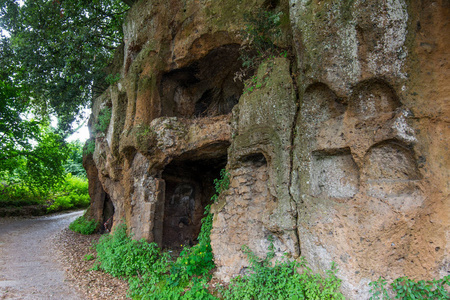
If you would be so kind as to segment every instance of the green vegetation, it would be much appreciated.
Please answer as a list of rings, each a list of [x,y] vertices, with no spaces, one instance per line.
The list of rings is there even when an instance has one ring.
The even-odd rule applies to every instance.
[[[74,176],[82,178],[86,178],[86,171],[83,167],[83,150],[84,144],[77,140],[68,144],[67,145],[69,153],[68,157],[63,166],[64,166],[65,172],[73,175]]]
[[[136,139],[138,149],[142,151],[147,151],[149,146],[156,137],[156,133],[155,130],[151,126],[143,124],[139,124],[139,125],[135,127],[133,132],[134,132]]]
[[[97,227],[98,223],[94,220],[87,220],[84,216],[80,216],[69,225],[69,229],[75,232],[77,232],[84,235],[89,235],[94,233]],[[86,257],[89,255],[85,255],[85,260],[90,260],[94,258],[92,256]]]
[[[0,139],[0,181],[4,186],[8,186],[20,183],[27,185],[30,189],[47,190],[60,183],[63,179],[65,172],[64,165],[68,157],[67,145],[62,142],[61,136],[50,127],[35,123],[34,121],[26,121],[23,123],[31,123],[29,128],[14,132],[11,128],[15,123],[8,120],[0,118],[0,128],[1,132]]]
[[[220,178],[216,178],[213,182],[216,193],[211,197],[211,200],[215,203],[217,202],[219,197],[221,193],[227,190],[228,190],[230,182],[230,174],[226,169],[222,169],[220,172]]]
[[[207,283],[211,277],[210,271],[215,267],[210,242],[210,233],[212,226],[212,215],[210,211],[210,204],[205,207],[205,216],[202,220],[202,225],[198,240],[198,244],[192,247],[185,246],[177,259],[173,261],[169,253],[161,251],[155,243],[148,243],[144,240],[135,241],[126,235],[126,226],[122,225],[117,226],[113,235],[102,236],[96,248],[98,267],[114,276],[121,277],[128,279],[130,286],[129,295],[136,299],[216,299],[207,291]],[[221,170],[221,178],[214,181],[216,193],[212,198],[213,202],[220,193],[228,188],[229,182],[229,175],[227,171]]]
[[[88,183],[86,179],[81,178],[73,176],[71,174],[67,174],[65,180],[58,188],[53,191],[54,199],[50,206],[47,208],[48,212],[52,212],[71,209],[74,208],[84,208],[88,207],[90,203],[90,199],[88,191]]]
[[[128,6],[121,0],[99,0],[89,1],[67,0],[62,1],[26,0],[20,2],[16,0],[3,0],[0,7],[0,27],[9,34],[0,36],[0,40],[2,73],[8,76],[0,76],[0,81],[10,78],[14,87],[20,87],[24,92],[21,99],[36,109],[35,113],[45,117],[51,114],[57,114],[60,128],[64,131],[70,130],[72,122],[81,115],[82,108],[89,105],[93,97],[104,90],[107,86],[105,69],[112,60],[114,51],[123,40],[122,25]],[[111,75],[107,81],[115,80],[117,76]]]
[[[96,132],[101,132],[105,133],[107,130],[110,123],[111,117],[112,115],[112,111],[110,107],[106,107],[102,109],[101,109],[99,113],[97,122],[94,127]]]
[[[28,205],[36,205],[41,207],[40,211],[52,211],[77,207],[84,207],[89,203],[85,184],[85,174],[82,165],[81,143],[67,143],[64,139],[73,132],[72,123],[84,118],[82,110],[90,104],[91,99],[103,91],[110,82],[117,80],[117,75],[107,76],[106,71],[116,48],[122,40],[122,22],[129,5],[119,0],[105,0],[83,1],[71,0],[57,1],[35,0],[3,0],[0,5],[0,62],[2,66],[0,70],[0,207],[4,208],[2,214],[7,210]],[[100,125],[103,129],[107,124],[105,114]],[[56,117],[57,125],[52,127],[51,123]],[[108,72],[115,73],[111,66]]]
[[[339,291],[341,280],[336,277],[337,268],[333,262],[330,270],[327,271],[327,276],[323,278],[320,274],[315,274],[308,268],[304,259],[298,262],[287,259],[281,261],[271,262],[275,255],[273,242],[269,239],[271,241],[267,255],[264,259],[260,259],[247,247],[243,245],[243,251],[247,255],[250,265],[248,269],[247,275],[238,277],[234,279],[227,289],[222,292],[224,299],[311,299],[345,299]],[[300,268],[304,270],[301,272],[296,271]]]
[[[114,84],[119,81],[121,77],[120,73],[115,73],[117,74],[110,74],[105,77],[105,79],[106,83],[110,85]]]
[[[280,27],[282,12],[267,11],[261,8],[252,14],[244,14],[245,27],[242,31],[242,35],[246,43],[240,48],[240,59],[243,61],[242,66],[247,70],[255,70],[263,60],[271,56],[278,56],[282,50],[275,45],[281,36],[281,29]]]
[[[36,213],[46,213],[75,208],[84,208],[88,206],[90,202],[88,191],[88,184],[82,164],[81,143],[77,141],[70,143],[66,143],[63,147],[58,143],[49,143],[44,140],[44,145],[31,146],[38,149],[36,153],[34,148],[30,148],[29,152],[11,158],[10,161],[3,161],[4,165],[0,165],[0,208],[2,208],[2,215],[13,214],[21,214],[21,208],[25,206],[36,206]],[[38,159],[46,154],[48,155],[40,160]],[[70,172],[74,172],[77,176],[71,174]],[[35,174],[41,170],[41,174]]]
[[[209,204],[204,211],[206,215],[202,221],[202,226],[197,245],[190,247],[184,247],[179,257],[174,261],[168,252],[162,252],[155,243],[148,243],[144,240],[138,241],[133,240],[128,236],[124,225],[118,225],[112,235],[106,235],[102,237],[96,247],[97,251],[97,266],[93,269],[101,269],[115,276],[127,279],[130,287],[128,295],[134,299],[263,299],[344,299],[338,291],[341,282],[336,276],[336,269],[333,265],[326,278],[312,273],[303,260],[299,263],[288,260],[272,264],[271,261],[274,256],[274,247],[272,242],[266,258],[261,260],[246,247],[242,248],[249,258],[250,265],[249,274],[238,278],[233,281],[228,289],[221,288],[214,289],[208,285],[214,265],[210,241],[210,233],[212,226],[212,215],[209,211]],[[216,193],[211,200],[216,201],[221,192],[227,190],[230,182],[229,174],[226,170],[222,170],[220,179],[214,181]],[[304,270],[301,274],[296,272],[301,266]]]
[[[86,261],[90,261],[94,259],[94,256],[91,254],[86,254],[85,256],[84,254],[83,260]]]
[[[416,299],[427,299],[444,300],[449,299],[448,289],[450,288],[450,274],[438,280],[433,280],[427,281],[421,280],[417,282],[406,277],[401,277],[394,280],[390,285],[395,295],[395,299],[401,299],[405,300]],[[380,277],[377,281],[374,281],[369,284],[371,288],[370,292],[372,293],[371,300],[387,300],[391,299],[386,288],[386,280]]]
[[[93,154],[95,150],[95,139],[89,139],[85,144],[83,148],[83,155],[86,155]]]

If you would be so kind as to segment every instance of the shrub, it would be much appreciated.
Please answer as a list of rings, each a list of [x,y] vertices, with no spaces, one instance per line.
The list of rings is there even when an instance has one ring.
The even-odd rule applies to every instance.
[[[450,274],[438,280],[433,280],[427,281],[421,280],[416,282],[410,279],[406,276],[395,279],[390,285],[394,293],[396,294],[395,299],[402,299],[406,300],[413,299],[428,299],[443,300],[450,299],[448,289],[450,286]],[[380,277],[377,281],[374,281],[369,284],[371,288],[370,292],[372,293],[371,300],[381,299],[386,300],[391,299],[386,288],[386,280]]]
[[[88,192],[88,183],[85,178],[81,178],[67,174],[63,182],[56,185],[49,190],[36,187],[30,187],[23,184],[18,184],[0,185],[0,207],[21,207],[29,205],[37,205],[42,206],[44,211],[52,212],[75,208],[85,208],[89,206],[90,202],[90,198]]]
[[[244,246],[243,249],[247,256],[250,264],[247,275],[235,278],[230,284],[228,289],[222,291],[224,299],[320,299],[345,299],[339,291],[341,280],[336,277],[337,268],[333,262],[330,270],[327,271],[327,276],[323,278],[320,274],[315,274],[308,268],[303,257],[300,262],[290,260],[278,261],[273,264],[270,262],[274,256],[274,247],[272,241],[269,247],[269,251],[264,259],[258,258],[248,247]],[[300,267],[304,271],[300,273],[297,271]]]
[[[36,188],[31,188],[23,184],[12,183],[8,184],[0,184],[0,207],[19,207],[31,205],[35,205],[44,204],[47,193]]]
[[[83,216],[81,216],[76,219],[69,225],[69,229],[75,232],[77,232],[84,235],[89,235],[94,233],[97,227],[98,223],[94,220],[88,220]]]
[[[116,227],[113,235],[103,235],[96,246],[97,254],[97,260],[100,264],[100,268],[114,276],[126,278],[147,273],[157,273],[161,271],[166,272],[168,259],[168,255],[161,252],[156,243],[148,243],[144,240],[136,241],[127,236],[126,231],[126,226],[122,224]]]
[[[48,212],[52,212],[56,211],[65,210],[73,208],[85,208],[89,206],[90,202],[90,197],[88,191],[88,182],[86,179],[77,177],[67,173],[65,180],[61,185],[57,186],[53,192],[54,199],[51,204],[47,209]]]

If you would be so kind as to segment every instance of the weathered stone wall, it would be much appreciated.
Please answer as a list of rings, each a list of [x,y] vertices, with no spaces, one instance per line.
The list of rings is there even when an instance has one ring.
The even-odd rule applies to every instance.
[[[335,261],[339,266],[338,276],[343,280],[342,291],[351,299],[367,299],[370,281],[382,276],[389,280],[405,275],[418,279],[442,277],[450,272],[449,169],[450,68],[449,61],[450,4],[446,1],[367,0],[325,1],[282,0],[172,1],[138,1],[131,9],[124,27],[125,36],[120,80],[96,99],[90,124],[93,129],[103,107],[113,108],[111,121],[106,133],[94,132],[95,152],[85,158],[92,203],[89,214],[103,223],[109,220],[115,224],[124,221],[136,239],[143,238],[171,248],[194,243],[200,227],[201,212],[213,193],[212,181],[226,165],[231,175],[230,187],[213,206],[214,220],[211,237],[218,278],[225,280],[245,271],[248,264],[240,248],[245,245],[262,257],[267,250],[269,236],[273,237],[277,258],[287,252],[293,260],[304,255],[314,271],[323,272]],[[281,46],[291,49],[292,57],[266,59],[256,72],[252,89],[233,77],[240,68],[239,53],[244,15],[260,7],[283,11]]]
[[[235,126],[232,133],[233,137],[228,156],[228,167],[231,177],[231,188],[212,209],[215,215],[211,237],[213,250],[218,268],[217,275],[226,280],[248,266],[245,255],[240,251],[241,245],[248,245],[258,256],[264,256],[268,248],[268,235],[273,237],[277,255],[281,257],[285,253],[289,253],[295,258],[299,257],[299,242],[296,229],[297,217],[297,208],[289,193],[292,137],[292,128],[297,110],[295,88],[290,75],[290,64],[287,59],[278,58],[262,64],[256,75],[258,79],[255,83],[256,89],[245,93],[234,110],[233,119]]]
[[[448,273],[448,218],[441,216],[449,214],[448,154],[435,156],[428,151],[448,149],[449,95],[441,84],[450,72],[444,48],[449,46],[449,38],[445,42],[432,27],[450,28],[444,19],[449,17],[449,5],[443,1],[418,1],[414,4],[406,1],[313,1],[307,5],[301,1],[291,1],[291,19],[299,69],[297,80],[301,100],[299,115],[297,119],[291,192],[298,209],[298,228],[301,251],[315,270],[324,270],[333,260],[338,263],[345,293],[356,299],[368,299],[368,282],[382,276],[389,280],[406,275],[415,278],[440,277]],[[416,77],[422,77],[429,85],[424,91]],[[424,101],[429,107],[422,111]],[[425,138],[424,134],[434,138]]]

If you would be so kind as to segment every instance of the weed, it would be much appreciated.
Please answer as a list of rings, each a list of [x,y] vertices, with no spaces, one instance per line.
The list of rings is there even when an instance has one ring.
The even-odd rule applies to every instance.
[[[272,240],[266,256],[263,260],[258,257],[245,245],[242,249],[247,256],[250,265],[246,275],[237,277],[232,281],[228,289],[221,291],[224,299],[311,299],[345,299],[339,291],[341,280],[336,277],[337,268],[333,262],[330,270],[327,271],[327,276],[323,277],[318,274],[313,274],[311,270],[306,266],[306,262],[303,258],[298,262],[286,259],[282,261],[271,262],[275,255]],[[304,270],[301,274],[297,271],[300,267]]]
[[[97,122],[94,127],[97,132],[101,132],[105,133],[107,130],[111,119],[112,113],[112,111],[110,107],[106,107],[101,110],[100,111],[98,117]]]
[[[94,256],[91,254],[86,254],[85,256],[84,254],[83,260],[85,261],[89,261],[94,259]]]
[[[83,155],[86,156],[94,153],[95,149],[95,140],[93,139],[88,139],[83,148]]]
[[[280,22],[282,14],[282,12],[274,13],[276,12],[268,11],[261,9],[252,14],[244,14],[245,28],[240,32],[245,41],[240,50],[240,57],[243,69],[236,74],[234,78],[242,79],[246,77],[246,74],[250,73],[258,67],[261,62],[270,57],[278,56],[282,53],[286,53],[286,51],[282,52],[280,48],[275,45],[281,36]]]
[[[156,133],[154,129],[150,126],[143,124],[139,124],[136,128],[134,132],[135,134],[138,148],[144,151],[148,151],[149,145],[156,137]]]
[[[265,56],[269,52],[271,52],[277,48],[275,44],[277,40],[281,37],[280,20],[281,20],[282,12],[275,13],[275,12],[265,10],[260,8],[254,14],[244,14],[245,29],[241,32],[243,36],[252,49],[256,51],[258,56]],[[249,68],[252,63],[244,60],[244,63],[247,62]]]
[[[97,254],[97,263],[94,267],[99,268],[115,276],[128,279],[130,288],[127,296],[139,299],[218,299],[207,292],[207,282],[211,278],[210,271],[215,267],[210,242],[210,234],[212,226],[212,215],[210,211],[210,204],[205,209],[205,216],[202,220],[202,226],[198,239],[199,243],[192,247],[184,247],[180,255],[176,261],[172,261],[168,253],[162,252],[155,243],[148,243],[143,240],[135,241],[126,235],[126,225],[117,225],[113,235],[104,235],[96,246]],[[217,200],[219,194],[227,189],[229,185],[229,174],[226,170],[222,170],[220,179],[214,180],[216,195],[212,196],[213,201]]]
[[[217,202],[218,198],[221,193],[225,191],[229,188],[230,180],[230,174],[226,169],[222,169],[220,172],[220,178],[218,179],[214,179],[215,194],[213,195],[211,199],[213,202]]]
[[[125,225],[121,224],[117,226],[113,235],[103,235],[96,247],[97,253],[97,261],[101,264],[100,267],[105,271],[116,277],[123,277],[125,278],[148,272],[155,272],[155,270],[166,256],[159,249],[155,243],[148,243],[144,240],[136,241],[127,236]]]
[[[449,294],[447,290],[450,286],[450,274],[438,280],[435,279],[428,281],[421,280],[416,282],[410,279],[406,276],[395,279],[390,285],[395,294],[395,299],[402,299],[406,300],[413,299],[432,299],[441,300],[450,299]],[[380,277],[377,281],[374,281],[369,284],[371,288],[370,291],[372,293],[371,300],[386,299],[391,299],[388,294],[386,286],[386,280]]]
[[[372,294],[370,300],[383,300],[390,299],[388,293],[386,289],[386,280],[381,277],[376,281],[373,281],[369,283],[370,289],[371,287],[370,291]]]
[[[75,232],[81,233],[81,234],[85,235],[89,235],[94,233],[97,227],[98,223],[94,220],[87,220],[84,216],[80,216],[69,225],[69,229]],[[85,260],[91,260],[86,258],[85,256]]]

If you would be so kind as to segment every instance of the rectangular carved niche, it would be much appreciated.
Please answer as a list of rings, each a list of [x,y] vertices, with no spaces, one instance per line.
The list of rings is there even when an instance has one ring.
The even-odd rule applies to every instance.
[[[201,221],[204,216],[204,212],[206,205],[210,203],[211,197],[214,193],[214,179],[219,178],[220,170],[226,165],[226,157],[217,157],[219,158],[199,159],[192,160],[188,159],[176,159],[166,166],[162,174],[162,178],[164,181],[164,193],[161,193],[164,199],[160,199],[161,207],[163,211],[159,216],[159,227],[155,228],[155,236],[161,240],[160,244],[163,248],[175,250],[181,250],[183,245],[187,245],[192,246],[198,242],[197,238],[201,228]]]
[[[318,152],[312,153],[312,160],[310,173],[311,175],[311,192],[313,196],[325,195],[326,196],[336,198],[351,198],[359,191],[359,174],[358,169],[348,149],[340,149],[336,151]]]

